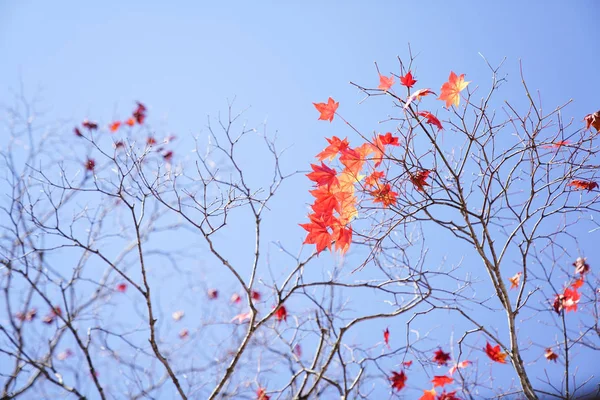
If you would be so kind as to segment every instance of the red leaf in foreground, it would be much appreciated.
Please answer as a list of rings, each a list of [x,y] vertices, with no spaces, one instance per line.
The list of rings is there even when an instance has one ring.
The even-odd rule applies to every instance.
[[[339,105],[339,102],[335,102],[330,96],[327,103],[313,103],[315,107],[320,113],[319,120],[328,120],[332,122],[335,113]]]
[[[443,376],[434,376],[434,378],[431,382],[433,383],[435,388],[436,387],[440,386],[442,387],[446,385],[446,384],[450,384],[454,382],[454,379],[445,375]]]
[[[451,358],[449,353],[445,353],[440,347],[434,354],[433,361],[437,363],[439,365],[447,365],[447,363]]]
[[[585,263],[587,259],[579,256],[573,264],[575,268],[575,273],[577,273],[583,275],[588,272],[589,272],[590,268],[589,264]]]
[[[548,361],[552,361],[556,362],[558,358],[558,356],[556,353],[555,354],[551,348],[547,348],[544,354],[545,357]]]
[[[82,122],[82,126],[90,130],[97,130],[98,128],[98,124],[94,122],[89,121],[86,119]]]
[[[378,135],[378,138],[380,142],[384,145],[400,146],[399,145],[399,138],[395,136],[392,135],[391,132],[388,132],[384,135]]]
[[[121,124],[121,122],[119,121],[115,121],[109,125],[109,129],[112,133],[116,132],[119,128]]]
[[[442,125],[438,118],[428,111],[421,111],[423,112],[418,112],[418,115],[422,116],[428,120],[426,122],[437,127],[439,131],[440,130],[444,130],[443,129]]]
[[[383,75],[379,75],[380,81],[378,88],[379,89],[384,91],[388,91],[394,83],[394,78],[393,76],[387,77]]]
[[[491,346],[488,341],[484,350],[490,359],[496,362],[505,364],[506,362],[505,357],[506,359],[507,354],[503,352],[501,352],[500,347],[500,346],[501,345]]]
[[[369,187],[370,186],[379,186],[379,182],[384,176],[384,172],[380,171],[375,171],[365,178],[365,186]]]
[[[400,371],[400,373],[392,371],[392,376],[393,377],[389,378],[392,383],[392,388],[396,389],[398,391],[404,388],[407,378],[404,372],[405,371]]]
[[[509,278],[510,283],[511,281],[511,285],[510,289],[513,289],[518,288],[519,284],[520,284],[520,280],[522,273],[523,272],[519,272],[514,275],[514,276]]]
[[[597,131],[598,132],[600,132],[600,111],[598,111],[592,114],[589,114],[584,117],[584,121],[586,122],[586,130],[590,128],[590,127],[594,127]]]
[[[313,164],[311,164],[312,172],[306,175],[309,179],[317,183],[318,186],[327,185],[328,188],[333,184],[338,184],[337,176],[336,178],[337,173],[335,169],[330,168],[321,161],[321,166]]]
[[[418,399],[421,400],[435,400],[436,391],[435,388],[433,388],[429,390],[423,390],[423,395]]]
[[[566,186],[572,186],[577,190],[586,190],[590,191],[596,188],[598,188],[598,184],[596,182],[584,180],[573,180]]]
[[[256,392],[257,396],[257,400],[270,400],[270,395],[269,397],[266,393],[266,389],[265,388],[259,387]]]
[[[389,337],[390,335],[389,328],[385,328],[387,329],[383,332],[384,342],[387,346],[389,348],[390,348],[389,343]]]
[[[127,284],[125,283],[119,283],[118,285],[117,283],[116,289],[117,291],[122,293],[126,292],[127,288]]]
[[[420,89],[416,91],[411,95],[408,97],[404,106],[404,109],[408,108],[412,102],[416,100],[420,100],[421,97],[431,94],[436,94],[427,88],[423,88],[425,89]]]
[[[322,161],[327,158],[331,161],[337,154],[342,152],[348,148],[349,143],[346,137],[342,140],[335,136],[330,139],[326,138],[329,144],[324,150],[317,155],[318,160]]]
[[[448,108],[452,105],[458,106],[460,102],[460,97],[459,93],[464,89],[465,89],[470,82],[465,82],[464,79],[465,73],[458,76],[453,72],[451,72],[448,81],[442,85],[441,89],[441,93],[438,99],[446,102],[446,107]]]
[[[455,390],[451,392],[443,392],[438,396],[436,400],[460,400],[459,398],[455,396],[456,392],[456,390]]]
[[[287,321],[287,311],[285,307],[285,306],[282,305],[278,307],[275,312],[275,317],[277,321],[282,321],[280,320]]]
[[[414,79],[413,80],[413,76],[410,70],[409,70],[406,75],[400,77],[400,83],[405,86],[409,88],[410,88],[418,81]]]
[[[425,192],[424,187],[429,185],[426,181],[426,180],[430,174],[431,170],[422,170],[410,176],[410,181],[414,184],[418,191],[420,191]]]
[[[88,158],[85,163],[84,165],[86,170],[91,171],[93,171],[95,167],[95,160],[90,158]]]

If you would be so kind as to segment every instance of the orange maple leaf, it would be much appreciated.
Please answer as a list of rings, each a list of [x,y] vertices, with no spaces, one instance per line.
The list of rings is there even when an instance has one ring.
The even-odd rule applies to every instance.
[[[435,388],[433,388],[429,390],[423,390],[423,395],[418,399],[421,400],[435,400],[436,391]]]
[[[465,73],[458,76],[453,72],[451,72],[448,81],[442,85],[441,89],[441,93],[438,99],[446,102],[446,107],[448,108],[452,105],[458,106],[460,102],[460,97],[459,93],[467,87],[470,82],[465,82],[464,79]]]
[[[444,130],[441,123],[438,118],[428,111],[421,111],[423,112],[418,112],[418,115],[425,117],[427,120],[426,122],[437,127],[439,131],[440,130]]]
[[[425,89],[420,89],[416,91],[411,95],[408,97],[404,106],[404,109],[407,109],[413,101],[418,100],[422,97],[431,94],[436,94],[427,88],[423,88]]]
[[[443,387],[444,385],[453,383],[454,381],[454,379],[445,375],[443,376],[434,376],[434,379],[431,381],[434,385],[434,387],[438,387],[439,386]]]
[[[121,124],[121,122],[119,121],[115,121],[109,125],[109,129],[112,133],[116,132],[119,128]]]
[[[392,388],[393,388],[399,391],[403,388],[404,388],[407,378],[404,372],[405,371],[400,371],[400,373],[392,371],[392,376],[393,377],[389,378],[392,383]]]
[[[320,113],[319,120],[328,120],[332,122],[335,113],[339,105],[339,102],[335,102],[330,96],[327,103],[313,103],[315,107]]]
[[[598,184],[596,182],[584,180],[573,180],[566,186],[572,186],[577,190],[586,190],[590,191],[596,188],[598,188]]]
[[[334,159],[337,154],[344,151],[349,147],[349,143],[347,138],[340,140],[338,137],[334,136],[330,139],[326,138],[329,144],[324,150],[317,155],[317,158],[321,161],[327,158],[329,158],[330,161]]]
[[[384,208],[386,208],[396,203],[398,194],[395,192],[391,191],[391,187],[389,183],[385,183],[387,184],[381,185],[375,190],[370,192],[371,195],[374,196],[373,203],[382,203]]]
[[[520,283],[520,279],[522,274],[522,272],[519,272],[514,275],[514,276],[509,278],[510,283],[511,281],[511,285],[510,289],[514,289],[518,287]]]
[[[331,249],[332,236],[328,229],[329,225],[324,216],[312,214],[308,216],[311,222],[306,224],[300,224],[301,227],[308,231],[304,244],[315,244],[317,252],[319,253],[326,248]]]
[[[490,359],[496,362],[505,364],[506,362],[505,357],[506,359],[507,354],[503,352],[500,351],[500,345],[492,346],[487,341],[485,349],[484,350]]]
[[[581,277],[574,281],[571,286],[575,289],[578,289],[583,286],[584,282],[584,279],[582,275]]]
[[[431,171],[429,170],[422,170],[410,176],[410,180],[416,187],[418,191],[420,191],[425,192],[424,187],[429,185],[426,181]]]
[[[387,92],[391,87],[394,83],[394,78],[393,76],[387,77],[383,75],[379,74],[380,81],[380,85],[379,83],[378,89],[382,90]]]
[[[418,81],[414,79],[413,78],[411,71],[408,71],[406,75],[400,77],[400,80],[401,84],[409,88],[410,88]]]
[[[330,168],[322,162],[321,166],[313,164],[311,164],[312,172],[306,175],[309,179],[317,183],[318,186],[327,185],[328,188],[333,184],[337,184],[337,173],[335,169]]]
[[[547,360],[556,362],[558,358],[558,354],[554,353],[552,349],[551,348],[547,348],[545,351],[544,355]]]

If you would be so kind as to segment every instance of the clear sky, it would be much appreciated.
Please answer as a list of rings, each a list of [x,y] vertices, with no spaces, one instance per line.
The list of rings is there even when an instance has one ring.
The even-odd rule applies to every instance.
[[[518,64],[521,59],[530,90],[540,90],[544,104],[550,108],[574,98],[568,117],[577,119],[600,108],[598,68],[600,2],[594,0],[580,1],[381,1],[375,2],[353,1],[253,1],[187,1],[173,2],[143,1],[0,1],[0,103],[9,104],[21,81],[30,96],[40,87],[41,102],[51,119],[77,122],[86,117],[106,122],[128,115],[137,99],[146,103],[156,129],[173,133],[181,140],[175,144],[177,156],[189,156],[185,138],[205,131],[207,116],[226,111],[228,98],[240,109],[252,106],[245,117],[257,127],[266,121],[270,133],[278,132],[280,147],[294,146],[283,164],[288,171],[305,170],[325,144],[324,137],[352,135],[339,120],[331,124],[320,121],[312,103],[325,101],[329,95],[341,103],[339,111],[366,132],[377,130],[377,123],[391,111],[376,104],[357,104],[362,98],[349,81],[373,87],[379,83],[373,61],[377,61],[382,73],[398,72],[396,56],[407,57],[408,42],[417,56],[416,77],[433,87],[445,81],[450,70],[466,74],[473,85],[489,83],[490,74],[479,52],[494,65],[507,58],[504,70],[515,94],[503,91],[505,98],[520,98]],[[272,238],[297,249],[305,234],[297,224],[306,220],[309,183],[301,174],[282,190],[283,196],[272,211],[280,217],[267,225]],[[72,138],[71,122],[65,127],[65,137]]]

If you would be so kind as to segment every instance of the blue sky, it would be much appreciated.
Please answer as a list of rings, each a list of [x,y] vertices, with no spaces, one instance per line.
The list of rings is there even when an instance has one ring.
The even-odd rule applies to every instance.
[[[495,65],[506,57],[505,71],[509,84],[502,94],[518,103],[522,95],[518,66],[521,59],[530,89],[541,91],[544,105],[551,108],[574,98],[568,116],[577,119],[600,108],[598,71],[599,3],[593,0],[573,2],[543,1],[469,2],[416,1],[412,2],[307,1],[301,2],[178,2],[176,6],[154,1],[108,1],[85,4],[79,1],[45,2],[0,2],[0,103],[9,104],[13,100],[9,89],[18,89],[21,80],[30,96],[39,86],[43,106],[48,112],[48,120],[66,120],[65,137],[72,140],[71,125],[87,117],[106,123],[129,114],[136,99],[146,103],[154,130],[177,134],[176,155],[189,158],[187,137],[205,133],[206,117],[226,110],[228,100],[235,98],[235,108],[251,107],[245,117],[258,128],[264,121],[270,134],[277,132],[281,148],[293,146],[283,164],[287,171],[305,170],[325,144],[324,137],[353,135],[338,119],[331,124],[319,121],[312,103],[325,101],[329,95],[341,102],[339,112],[365,132],[378,130],[377,123],[393,110],[388,103],[377,101],[357,105],[362,98],[349,81],[373,87],[379,83],[373,61],[377,61],[382,73],[398,72],[396,56],[407,57],[407,43],[418,56],[415,70],[416,78],[434,88],[446,80],[450,70],[466,74],[472,85],[487,85],[491,76],[479,52]],[[309,183],[301,174],[282,190],[283,197],[274,203],[273,213],[277,218],[267,222],[268,234],[292,248],[297,248],[305,235],[297,225],[306,219]],[[232,233],[234,239],[243,239],[243,233]],[[250,148],[246,161],[253,162]],[[260,177],[260,168],[252,171]]]

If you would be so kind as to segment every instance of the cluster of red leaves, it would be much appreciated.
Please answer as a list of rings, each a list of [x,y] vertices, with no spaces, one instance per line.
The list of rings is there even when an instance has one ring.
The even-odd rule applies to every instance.
[[[573,311],[577,311],[579,302],[581,298],[581,294],[577,290],[582,287],[585,280],[585,275],[590,271],[590,267],[585,258],[579,256],[572,265],[575,267],[575,274],[579,275],[578,279],[573,280],[571,284],[560,294],[555,295],[552,307],[558,315],[563,309],[567,312]]]

